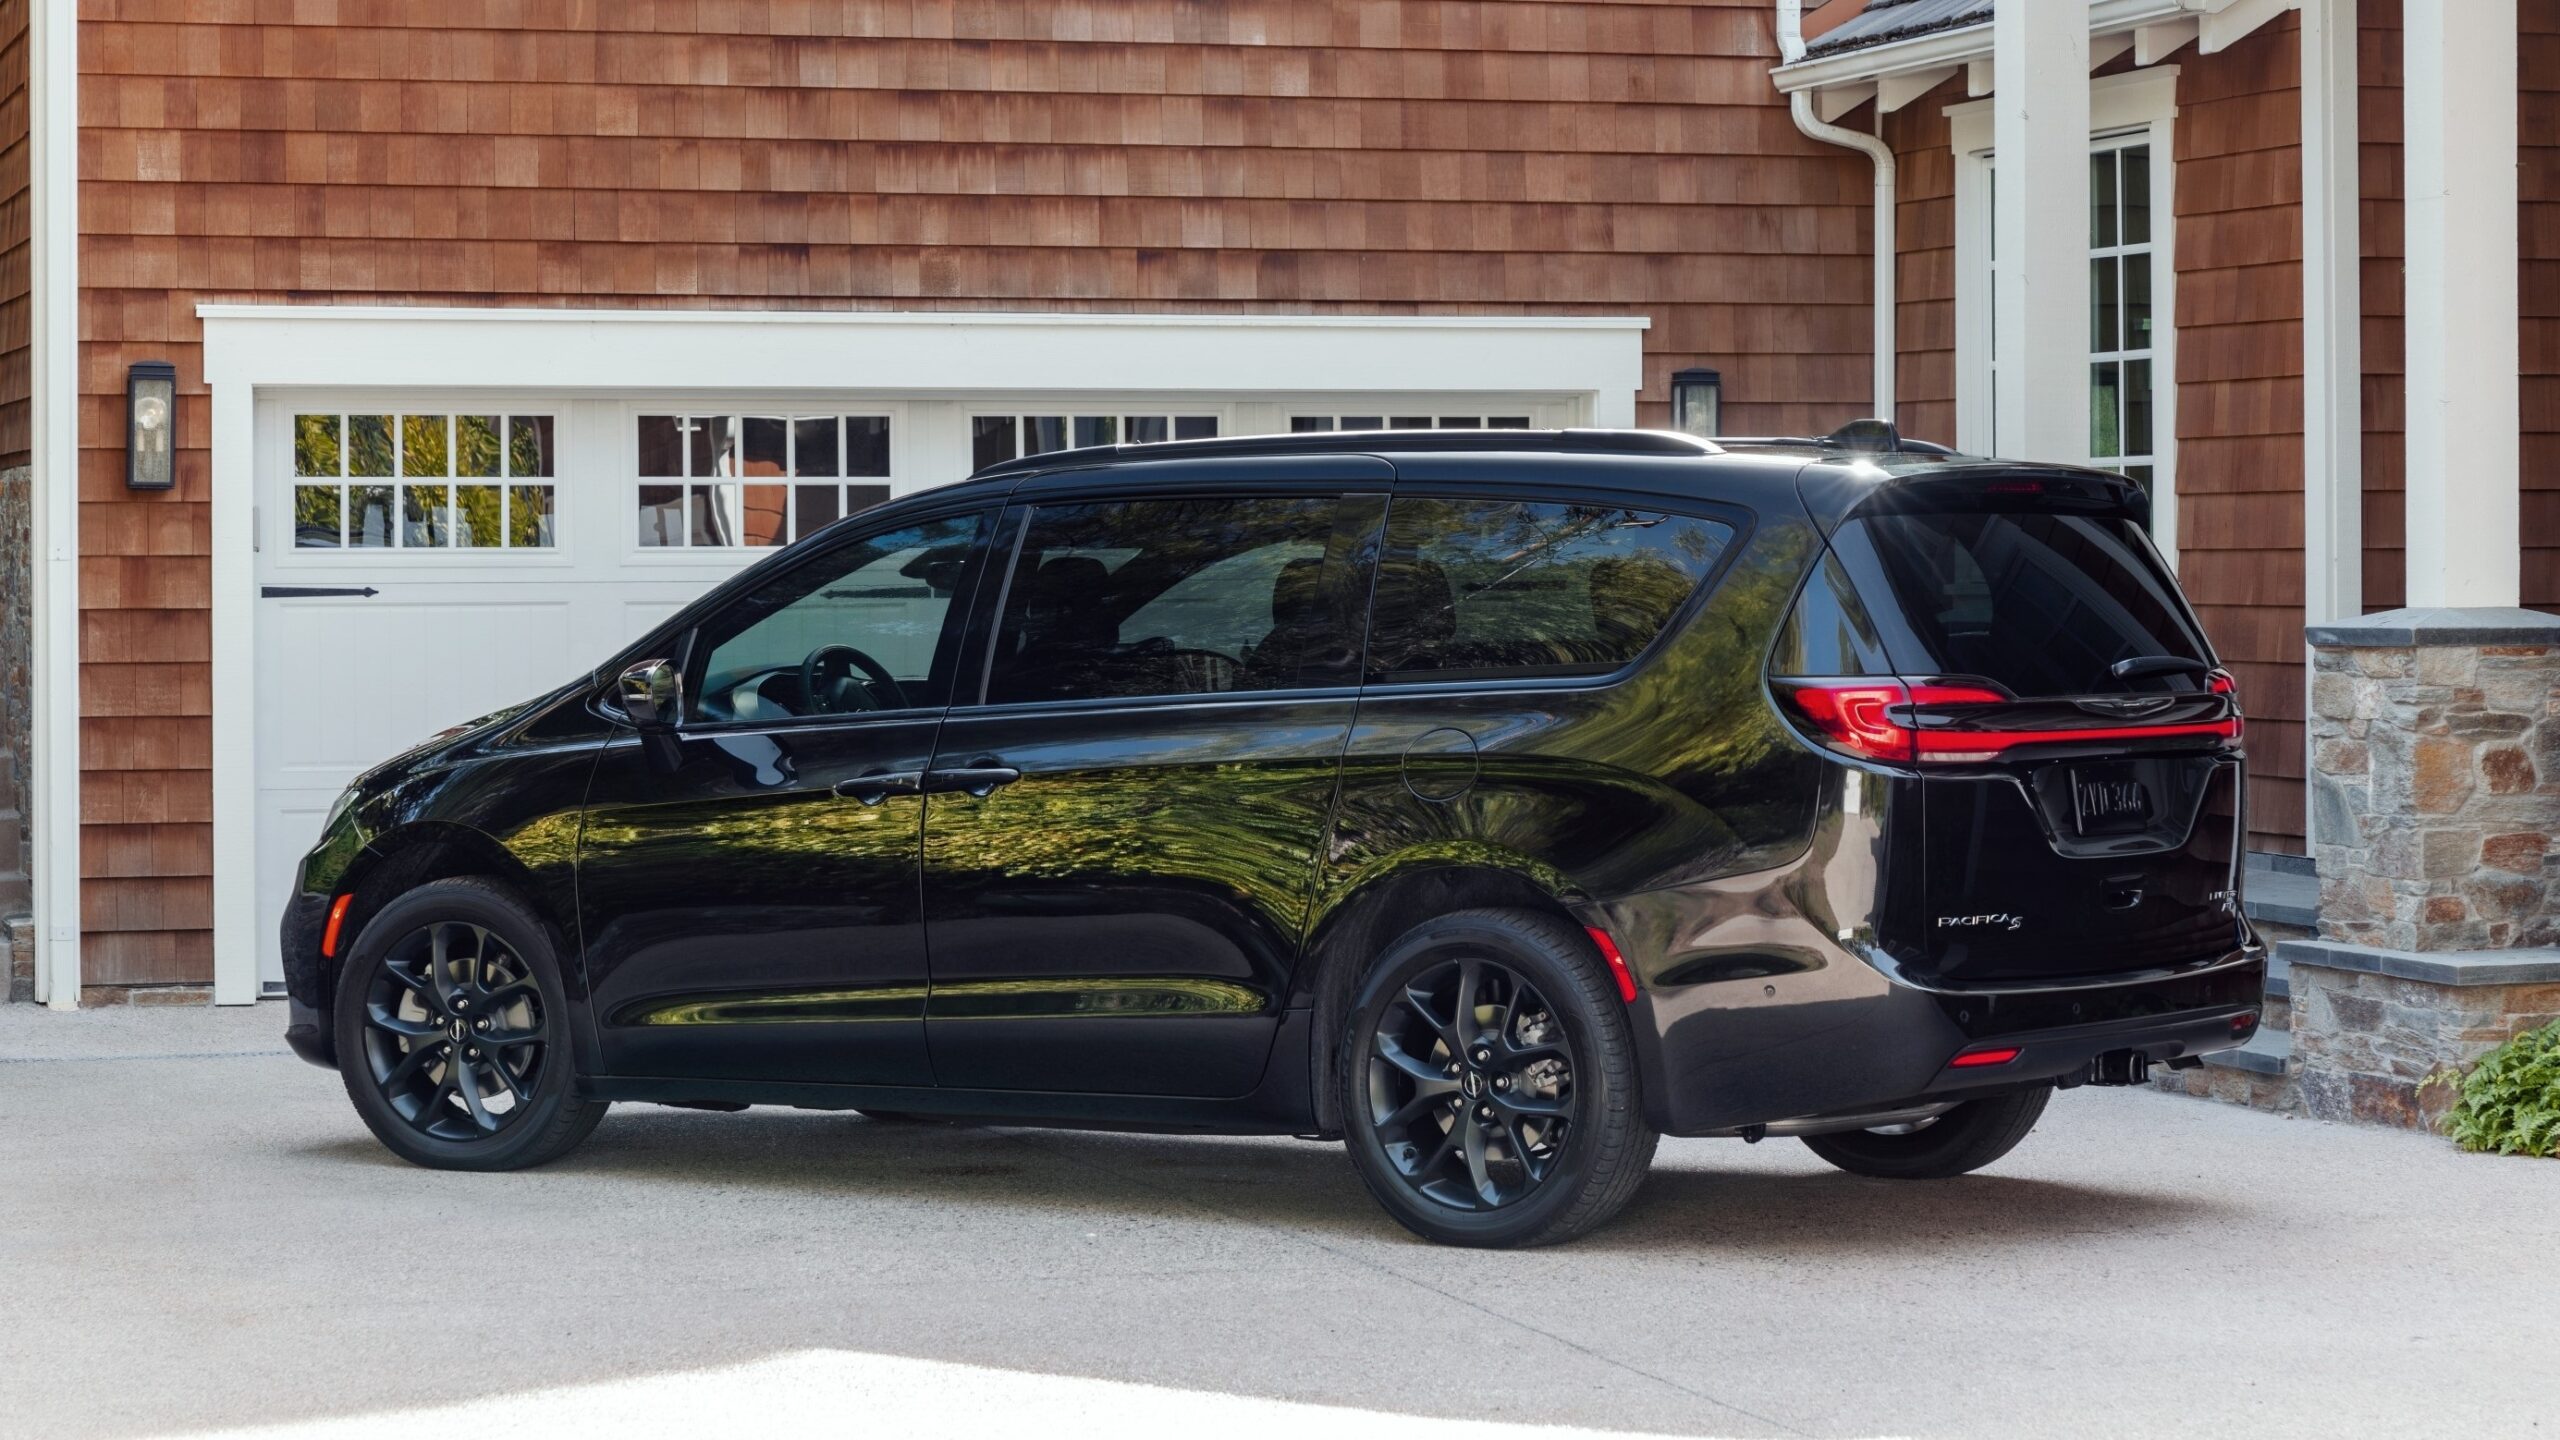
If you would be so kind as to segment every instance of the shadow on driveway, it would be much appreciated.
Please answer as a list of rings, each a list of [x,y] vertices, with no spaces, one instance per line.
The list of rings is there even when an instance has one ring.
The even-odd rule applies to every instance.
[[[887,1121],[846,1114],[780,1111],[728,1116],[622,1105],[582,1149],[543,1172],[725,1191],[755,1188],[794,1195],[931,1201],[939,1208],[982,1206],[993,1221],[1027,1211],[1131,1217],[1174,1209],[1196,1218],[1371,1240],[1412,1240],[1370,1199],[1338,1143]],[[1832,1171],[1703,1168],[1658,1163],[1634,1203],[1612,1224],[1565,1247],[1570,1253],[1742,1253],[1841,1256],[1868,1250],[1907,1251],[1917,1243],[1996,1244],[2180,1228],[2225,1216],[2229,1208],[2203,1196],[2134,1192],[2001,1174],[1999,1169],[1945,1181],[1876,1181]],[[308,1157],[390,1167],[404,1164],[367,1141],[340,1141],[305,1149]]]

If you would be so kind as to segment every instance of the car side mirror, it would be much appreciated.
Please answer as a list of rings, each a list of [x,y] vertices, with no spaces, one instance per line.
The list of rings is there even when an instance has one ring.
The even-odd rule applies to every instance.
[[[667,659],[653,659],[634,664],[621,673],[617,682],[617,694],[622,707],[636,727],[645,732],[666,732],[674,729],[681,715],[683,688],[680,673]]]

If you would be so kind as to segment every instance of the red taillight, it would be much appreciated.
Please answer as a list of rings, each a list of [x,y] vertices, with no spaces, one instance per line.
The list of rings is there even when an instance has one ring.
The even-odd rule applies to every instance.
[[[2015,1060],[2022,1053],[2019,1047],[2006,1047],[1969,1051],[1955,1056],[1949,1063],[1949,1068],[1977,1068],[2003,1065]]]
[[[1778,693],[1836,749],[1857,757],[1888,762],[1958,764],[1990,761],[2018,747],[2043,744],[2207,737],[2236,743],[2243,727],[2236,712],[2226,719],[2190,723],[2111,725],[2039,729],[1986,729],[1964,724],[1965,716],[1948,716],[1949,724],[1926,726],[1916,723],[1922,712],[1940,707],[2012,704],[2009,696],[1982,687],[1955,685],[1912,685],[1861,679],[1852,681],[1778,681]]]
[[[1622,1002],[1632,1003],[1636,1000],[1638,992],[1635,980],[1622,954],[1610,936],[1602,928],[1586,927],[1588,934],[1600,952],[1621,996]]]
[[[342,924],[353,897],[349,893],[340,895],[334,901],[328,913],[320,950],[325,958],[336,958]]]

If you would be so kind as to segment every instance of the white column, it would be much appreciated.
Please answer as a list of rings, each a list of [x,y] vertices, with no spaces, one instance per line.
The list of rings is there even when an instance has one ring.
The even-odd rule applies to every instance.
[[[30,873],[36,940],[36,998],[57,1009],[77,1008],[82,985],[78,479],[77,64],[77,0],[38,0],[29,12],[31,379],[31,568]]]
[[[2407,600],[2411,607],[2513,608],[2520,600],[2520,386],[2518,192],[2518,13],[2516,0],[2405,0],[2403,15],[2406,192]]]
[[[2362,612],[2362,473],[2360,229],[2357,0],[2303,0],[2300,24],[2303,193],[2305,608],[2308,625],[2355,616]]]
[[[2006,457],[2078,463],[2087,460],[2090,444],[2088,277],[2089,132],[2088,11],[2082,3],[1999,5],[1994,23],[1995,246],[1996,452]]]

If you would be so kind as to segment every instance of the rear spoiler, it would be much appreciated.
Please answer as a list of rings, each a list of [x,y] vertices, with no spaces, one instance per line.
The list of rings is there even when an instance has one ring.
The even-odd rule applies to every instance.
[[[1827,537],[1843,522],[1860,514],[2041,512],[2120,517],[2148,525],[2151,499],[2141,487],[2117,474],[2089,469],[1995,461],[1966,461],[1890,467],[1815,462],[1798,473],[1798,491],[1808,513]]]

